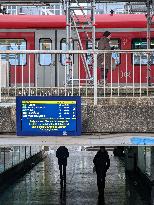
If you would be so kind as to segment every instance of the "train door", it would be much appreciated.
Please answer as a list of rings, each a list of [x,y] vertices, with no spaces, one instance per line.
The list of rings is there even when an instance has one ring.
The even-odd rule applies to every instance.
[[[66,54],[62,54],[57,57],[57,86],[64,86],[65,82],[65,80],[66,74],[65,76],[66,68]],[[70,80],[69,83],[72,84],[72,82],[75,86],[76,83],[78,83],[78,55],[76,54],[71,56],[73,57],[72,58],[73,66],[71,66],[71,71],[69,71],[69,78]],[[64,30],[57,30],[57,43],[56,47],[59,51],[60,50],[66,51],[66,31]],[[71,45],[73,50],[77,50],[77,41],[73,40],[72,45]],[[75,79],[73,81],[70,79]]]
[[[55,55],[53,54],[39,54],[35,56],[35,82],[36,86],[41,87],[51,87],[55,86]],[[55,50],[55,30],[37,30],[35,33],[35,49],[38,50]]]

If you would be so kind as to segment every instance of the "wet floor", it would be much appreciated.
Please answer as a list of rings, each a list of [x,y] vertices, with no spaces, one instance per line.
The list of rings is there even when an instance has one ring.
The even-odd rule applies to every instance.
[[[41,149],[41,147],[39,146],[14,146],[12,147],[1,147],[0,150],[0,173],[1,173],[17,164],[26,159],[27,159],[32,156],[39,152]]]
[[[18,180],[16,184],[10,186],[5,192],[1,194],[0,201],[0,205],[50,205],[48,204],[55,205],[65,204],[68,205],[97,205],[97,199],[98,195],[96,181],[96,175],[93,171],[93,159],[96,152],[90,151],[80,151],[77,147],[76,149],[69,147],[70,156],[68,160],[67,173],[67,178],[66,193],[61,194],[59,175],[59,170],[57,164],[57,160],[55,156],[55,151],[51,151],[47,158],[36,166],[28,173],[22,178]],[[136,182],[129,182],[126,178],[125,174],[124,161],[116,157],[114,157],[112,152],[109,152],[110,156],[111,163],[110,168],[107,173],[106,181],[105,196],[105,205],[149,205],[148,201],[144,198],[144,194],[138,194],[136,187]]]

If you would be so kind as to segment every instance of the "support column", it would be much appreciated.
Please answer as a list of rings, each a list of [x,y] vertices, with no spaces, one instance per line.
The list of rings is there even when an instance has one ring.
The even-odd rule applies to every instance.
[[[154,146],[151,146],[151,181],[154,181]]]
[[[151,14],[150,9],[151,11],[150,7],[151,5],[151,0],[147,0],[146,7],[147,5],[147,49],[150,49],[150,44],[151,38],[150,34],[151,20]],[[147,82],[148,86],[151,86],[151,67],[150,69],[151,65],[150,55],[148,52],[147,57]]]
[[[154,205],[154,186],[152,186],[151,193],[151,205]]]
[[[152,185],[153,183],[151,190],[151,204],[154,205],[154,146],[152,146],[151,149],[151,181],[153,182]]]
[[[151,193],[151,205],[154,205],[154,146],[151,146],[151,174],[150,181],[152,182]]]
[[[125,157],[125,170],[129,172],[134,172],[136,170],[137,162],[136,158],[137,156],[137,148],[135,147],[129,147],[125,152],[126,156]]]
[[[67,51],[70,51],[71,47],[71,39],[70,41],[71,37],[71,32],[70,34],[71,30],[70,28],[71,24],[70,26],[71,22],[70,21],[71,18],[70,11],[71,13],[70,8],[70,0],[66,0],[66,45]],[[71,67],[70,60],[70,55],[68,54],[66,54],[66,75],[65,73],[66,79],[65,83],[66,85],[69,81],[70,77],[70,65]]]
[[[95,52],[96,40],[95,42],[96,37],[95,24],[95,9],[96,5],[95,4],[95,0],[92,0],[91,5],[92,9],[91,12],[92,28],[92,48],[93,52]],[[93,67],[94,83],[94,105],[97,105],[97,54],[93,54]]]

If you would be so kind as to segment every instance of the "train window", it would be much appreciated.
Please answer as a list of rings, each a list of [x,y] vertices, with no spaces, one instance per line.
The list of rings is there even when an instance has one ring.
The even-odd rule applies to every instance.
[[[120,50],[120,46],[121,48],[120,43],[120,39],[112,39],[111,38],[110,43],[111,50],[116,50]],[[116,65],[119,65],[120,63],[120,53],[115,52],[113,51],[112,54],[112,56],[115,60]]]
[[[111,50],[120,50],[120,39],[112,39],[111,38],[110,43]],[[120,54],[115,52],[114,53],[113,51],[112,56],[115,60],[116,64],[119,65],[120,63]],[[92,58],[90,54],[87,54],[87,61],[88,65],[91,65],[92,63]],[[90,41],[89,40],[87,44],[87,48],[88,50],[92,49],[92,42]],[[95,47],[97,51],[98,45],[98,41],[101,39],[96,39],[96,47]]]
[[[91,54],[87,54],[86,56],[87,62],[88,65],[92,65],[92,59],[93,59]],[[92,48],[92,42],[89,40],[88,39],[86,46],[87,50],[91,50]],[[98,43],[99,39],[96,39],[95,43],[96,42],[95,50],[96,49],[98,48]]]
[[[67,49],[66,43],[66,39],[62,39],[60,42],[60,49],[65,52]],[[65,65],[66,61],[66,54],[61,54],[60,57],[60,63],[63,65]],[[74,42],[71,46],[72,51],[74,48]]]
[[[137,38],[139,39],[133,39],[132,42],[132,49],[147,49],[147,42],[146,38],[141,39]],[[141,62],[141,65],[147,65],[147,54],[142,54],[142,55],[137,53],[135,54],[134,55],[134,65],[140,65]],[[154,64],[154,54],[150,56],[150,64]],[[150,48],[153,49],[154,47],[154,39],[151,39]],[[132,59],[132,64],[133,62],[133,57]]]
[[[48,66],[52,64],[52,55],[50,54],[40,54],[39,57],[39,64],[42,66]],[[51,39],[47,38],[42,38],[42,40],[41,38],[39,42],[40,48],[40,50],[51,50],[52,48],[52,43]]]
[[[26,41],[23,39],[0,39],[0,50],[26,50]],[[10,65],[25,65],[26,63],[26,54],[1,54],[1,59],[4,61],[9,61]]]

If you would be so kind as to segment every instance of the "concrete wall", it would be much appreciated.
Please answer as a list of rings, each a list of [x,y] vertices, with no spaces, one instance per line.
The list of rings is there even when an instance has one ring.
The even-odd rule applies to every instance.
[[[109,98],[107,99],[102,99],[97,106],[90,105],[86,106],[87,107],[83,109],[82,117],[83,115],[82,122],[82,128],[83,132],[153,132],[154,130],[154,99],[146,98],[133,98],[135,99],[127,98],[115,98],[111,99]]]
[[[101,132],[108,133],[119,132],[117,133],[128,132],[154,132],[154,98],[110,98],[106,99],[102,99],[99,101],[97,106],[95,106],[91,103],[82,105],[82,132],[96,133]],[[0,105],[0,133],[12,132],[16,132],[16,110],[15,105],[11,105],[6,106]]]

